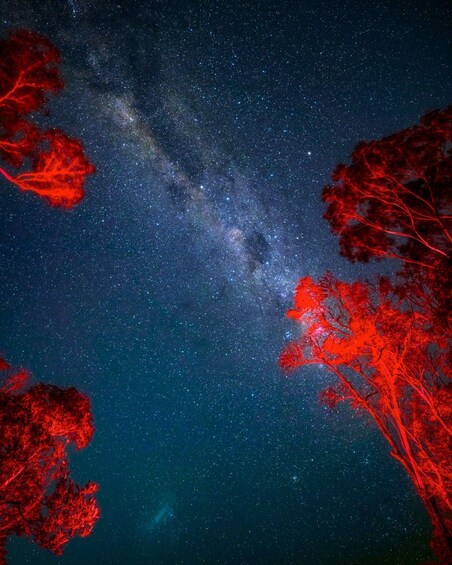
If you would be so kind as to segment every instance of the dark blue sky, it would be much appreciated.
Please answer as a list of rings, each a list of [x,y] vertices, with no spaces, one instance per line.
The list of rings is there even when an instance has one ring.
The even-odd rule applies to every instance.
[[[445,2],[329,2],[176,2],[168,1],[116,2],[3,0],[0,31],[28,27],[48,36],[61,49],[66,89],[51,101],[51,117],[39,119],[82,139],[98,173],[88,181],[86,199],[69,213],[49,208],[44,201],[0,184],[0,257],[1,351],[11,363],[30,368],[36,380],[79,388],[91,396],[97,432],[89,448],[71,457],[75,479],[99,481],[102,516],[92,537],[71,542],[60,559],[20,539],[9,543],[10,564],[129,564],[263,563],[268,564],[415,564],[427,559],[430,530],[425,513],[401,467],[389,457],[389,449],[372,425],[343,405],[333,415],[317,403],[318,392],[331,380],[321,368],[304,370],[287,380],[276,368],[278,353],[295,328],[284,318],[297,278],[330,270],[347,280],[375,272],[376,267],[350,265],[338,256],[338,246],[322,217],[321,191],[335,165],[349,154],[358,140],[378,138],[415,123],[423,113],[450,104],[450,13]]]

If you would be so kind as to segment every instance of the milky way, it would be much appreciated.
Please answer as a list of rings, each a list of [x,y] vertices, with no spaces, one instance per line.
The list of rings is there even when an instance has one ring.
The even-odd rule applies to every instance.
[[[346,159],[359,139],[378,139],[417,122],[422,113],[449,103],[447,2],[329,2],[214,2],[71,0],[3,0],[1,31],[29,27],[48,36],[61,50],[65,89],[50,101],[50,115],[36,117],[48,127],[58,127],[82,141],[97,170],[87,184],[86,199],[66,214],[2,185],[0,213],[1,309],[0,350],[14,365],[28,367],[39,381],[78,388],[91,397],[96,430],[91,446],[70,456],[75,481],[98,481],[102,516],[93,536],[71,543],[61,560],[14,539],[8,547],[11,563],[111,565],[226,563],[414,565],[428,560],[428,519],[403,470],[390,457],[382,437],[347,407],[332,413],[318,404],[318,392],[332,381],[323,369],[314,366],[287,378],[277,369],[278,354],[294,329],[283,313],[291,306],[293,288],[300,277],[330,271],[348,281],[385,267],[381,264],[353,266],[339,256],[338,244],[322,217],[321,192],[336,164]]]
[[[145,124],[145,118],[135,107],[132,99],[111,96],[105,107],[108,116],[119,130],[118,134],[124,139],[129,139],[135,144],[137,152],[144,161],[148,162],[158,175],[161,184],[157,189],[166,191],[177,215],[184,215],[190,221],[202,227],[215,244],[222,249],[225,261],[221,266],[227,272],[231,283],[239,281],[247,285],[259,300],[273,298],[287,299],[292,293],[301,266],[293,264],[300,237],[292,233],[293,241],[288,238],[290,227],[286,225],[281,211],[285,203],[265,202],[254,186],[260,179],[252,180],[238,170],[231,159],[223,157],[215,168],[209,164],[212,148],[204,146],[196,155],[205,167],[196,181],[183,172],[159,144],[151,128]],[[185,144],[190,145],[195,132],[189,132]]]

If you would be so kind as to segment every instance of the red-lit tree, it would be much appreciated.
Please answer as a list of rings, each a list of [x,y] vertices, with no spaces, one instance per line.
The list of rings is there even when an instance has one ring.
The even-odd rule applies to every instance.
[[[6,373],[4,381],[0,383],[0,563],[6,563],[6,539],[13,534],[27,537],[56,554],[61,554],[67,541],[75,535],[88,536],[100,514],[94,495],[98,486],[92,482],[80,487],[70,479],[67,449],[73,443],[78,450],[85,447],[91,439],[93,428],[88,398],[73,388],[63,389],[49,385],[40,384],[26,388],[28,374],[24,371],[12,372],[6,362],[0,359],[0,370]],[[44,106],[47,94],[62,89],[58,66],[60,59],[58,50],[45,38],[34,32],[20,30],[10,34],[7,39],[0,41],[0,156],[8,166],[19,170],[13,173],[0,168],[1,175],[24,191],[33,191],[53,205],[68,208],[80,201],[84,194],[83,187],[86,176],[94,171],[94,167],[85,157],[81,143],[56,129],[45,131],[28,121],[28,115]]]
[[[422,117],[419,124],[379,140],[359,143],[352,152],[350,165],[337,165],[333,175],[333,183],[324,188],[322,199],[327,205],[325,216],[335,234],[339,236],[341,254],[353,261],[366,261],[370,259],[395,258],[401,261],[399,292],[406,295],[406,281],[411,292],[411,299],[424,309],[431,309],[434,304],[438,331],[450,332],[452,309],[452,183],[452,106],[442,110],[435,110]]]
[[[450,357],[447,336],[437,336],[433,320],[423,312],[413,309],[410,303],[398,297],[395,289],[388,279],[382,277],[376,285],[362,282],[344,283],[327,274],[317,283],[309,277],[301,279],[296,289],[294,309],[288,311],[288,316],[302,325],[302,336],[284,349],[280,357],[280,366],[289,371],[306,364],[322,364],[338,378],[338,386],[326,388],[321,394],[321,400],[331,408],[343,400],[349,400],[354,407],[371,416],[391,446],[391,454],[405,467],[434,524],[434,548],[443,559],[452,558],[452,470],[451,461],[452,407],[452,371],[448,363]]]
[[[328,386],[320,395],[321,401],[332,409],[341,400],[349,400],[356,409],[371,416],[391,447],[391,453],[406,469],[429,514],[434,528],[432,546],[443,564],[452,563],[452,452],[451,289],[452,223],[452,108],[425,115],[419,124],[381,140],[358,144],[351,156],[351,164],[337,166],[332,183],[324,188],[323,199],[328,206],[325,217],[340,240],[341,254],[353,261],[367,261],[372,258],[394,258],[402,261],[402,267],[393,281],[382,276],[375,282],[344,283],[327,274],[316,283],[309,276],[300,280],[295,293],[295,306],[287,315],[301,324],[301,336],[285,348],[278,362],[287,372],[306,364],[321,364],[337,377],[337,386]]]
[[[20,169],[31,161],[31,171],[20,171],[16,174],[0,168],[0,172],[6,179],[25,191],[32,191],[44,198],[52,205],[69,208],[80,201],[84,195],[84,183],[87,175],[94,172],[94,167],[85,156],[80,140],[70,138],[58,130],[42,131],[35,125],[28,122],[24,117],[39,109],[45,104],[48,93],[59,91],[63,86],[59,72],[60,55],[57,49],[44,37],[34,32],[22,30],[9,33],[8,39],[0,41],[0,154],[9,166]]]
[[[452,106],[444,110],[437,110],[425,115],[419,124],[380,140],[359,143],[352,152],[350,165],[338,165],[333,174],[333,184],[325,186],[322,197],[328,206],[325,215],[335,234],[339,236],[341,254],[352,260],[366,261],[372,258],[394,257],[418,268],[433,269],[442,261],[450,260],[450,250],[452,246],[452,192],[451,188],[452,172]]]
[[[38,384],[28,388],[27,383],[29,376],[26,371],[12,372],[6,361],[0,360],[0,367],[6,374],[0,393],[0,563],[6,563],[6,539],[13,534],[26,537],[58,555],[62,553],[66,543],[75,535],[86,536],[90,534],[99,516],[99,510],[94,495],[98,485],[89,482],[82,488],[70,479],[67,450],[72,443],[79,450],[88,444],[94,431],[88,398],[73,388],[63,389],[52,385]]]

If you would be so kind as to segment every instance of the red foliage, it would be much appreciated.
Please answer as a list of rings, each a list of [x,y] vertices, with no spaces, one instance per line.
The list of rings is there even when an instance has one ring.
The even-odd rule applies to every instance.
[[[0,136],[0,156],[10,165],[17,168],[22,166],[26,158],[31,158],[39,141],[40,134],[38,128],[22,119],[16,118],[10,121],[2,120],[2,116],[0,112],[1,125],[3,132]]]
[[[432,546],[443,563],[452,563],[452,374],[451,370],[452,282],[452,107],[428,113],[416,125],[380,140],[360,143],[353,149],[350,165],[339,165],[334,171],[332,184],[325,187],[322,197],[327,206],[325,217],[340,240],[341,254],[353,261],[367,261],[372,258],[396,258],[404,263],[394,282],[383,276],[375,283],[344,283],[327,274],[317,283],[307,276],[299,282],[295,295],[295,307],[286,314],[299,323],[302,329],[300,338],[286,347],[280,358],[280,366],[287,371],[311,363],[322,364],[339,378],[339,386],[327,388],[321,395],[321,401],[332,409],[340,400],[349,399],[354,408],[371,416],[391,446],[392,454],[406,469],[428,512],[434,527]]]
[[[333,184],[326,186],[323,193],[323,199],[328,205],[325,217],[330,223],[334,233],[340,237],[341,254],[352,260],[366,261],[372,258],[394,257],[427,269],[434,267],[441,260],[450,259],[452,242],[452,153],[451,149],[452,133],[452,106],[444,110],[431,112],[422,118],[419,124],[377,141],[359,143],[351,154],[351,165],[338,165],[333,175]]]
[[[79,202],[84,196],[84,183],[87,175],[94,173],[94,166],[86,159],[81,143],[56,130],[42,131],[36,126],[28,122],[23,117],[42,107],[46,102],[47,94],[61,89],[63,85],[59,72],[60,55],[57,49],[44,37],[34,32],[23,30],[19,30],[9,34],[7,39],[0,41],[0,155],[10,166],[18,168],[23,166],[25,161],[31,160],[31,171],[12,174],[0,168],[0,174],[24,191],[32,191],[44,198],[52,205],[68,208]]]
[[[331,411],[335,408],[338,403],[346,399],[348,397],[339,391],[339,387],[328,386],[320,392],[319,399],[320,403],[326,405]]]
[[[41,383],[26,389],[29,374],[25,371],[12,372],[7,362],[0,358],[0,370],[6,374],[0,392],[0,563],[6,563],[6,544],[8,536],[13,534],[27,537],[56,554],[61,554],[66,543],[75,535],[86,536],[90,534],[99,516],[99,509],[94,496],[98,485],[89,482],[83,488],[70,479],[67,450],[72,443],[79,450],[88,444],[94,431],[88,398],[73,388],[63,389]],[[19,170],[14,174],[0,168],[3,177],[25,191],[33,191],[53,205],[68,208],[80,201],[84,196],[83,186],[87,175],[94,172],[94,167],[85,157],[81,143],[57,130],[44,131],[28,121],[28,115],[44,106],[48,94],[60,90],[63,85],[59,72],[60,55],[57,49],[44,37],[34,32],[21,30],[9,34],[8,38],[0,41],[0,155],[10,167],[21,169],[30,164],[31,170]]]
[[[81,488],[70,479],[67,450],[72,442],[78,450],[89,443],[94,431],[88,398],[73,388],[64,389],[54,386],[38,384],[26,389],[27,372],[11,373],[8,364],[1,360],[0,365],[8,374],[0,392],[0,450],[2,463],[0,469],[0,563],[6,563],[6,538],[13,534],[26,537],[57,554],[61,554],[66,543],[75,535],[86,536],[90,534],[99,516],[99,510],[94,495],[98,486],[91,482]]]
[[[55,92],[64,87],[59,73],[60,55],[58,49],[45,37],[35,32],[26,30],[17,30],[9,33],[8,38],[0,41],[0,111],[2,117],[8,114],[25,115],[41,107],[46,101],[47,92]]]
[[[53,205],[68,208],[79,202],[84,196],[83,186],[86,175],[94,172],[94,167],[85,157],[81,143],[77,140],[68,137],[60,131],[53,130],[46,133],[44,139],[48,141],[50,147],[48,151],[42,151],[34,156],[32,172],[24,172],[13,178],[0,168],[0,172],[9,180],[25,191],[32,191],[49,201]]]
[[[341,400],[348,398],[354,406],[372,417],[391,447],[391,453],[406,469],[431,518],[434,528],[433,546],[444,563],[452,561],[452,476],[451,453],[452,423],[452,371],[449,362],[451,334],[437,337],[434,319],[429,312],[414,308],[412,301],[400,297],[388,279],[381,279],[378,284],[340,282],[329,273],[317,283],[308,277],[301,280],[295,294],[295,308],[287,314],[301,324],[302,334],[297,341],[288,345],[281,355],[280,364],[286,370],[309,364],[322,364],[339,379],[339,388],[328,387],[321,395],[321,400],[332,408]],[[406,295],[410,296],[410,289],[406,287]]]

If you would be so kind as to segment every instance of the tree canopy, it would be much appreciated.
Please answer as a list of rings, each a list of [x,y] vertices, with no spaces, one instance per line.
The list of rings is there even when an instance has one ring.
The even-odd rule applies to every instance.
[[[69,208],[83,199],[86,176],[94,172],[94,167],[85,156],[81,142],[56,129],[45,131],[29,120],[30,114],[44,107],[48,94],[60,91],[64,87],[59,73],[60,53],[44,36],[25,29],[10,33],[8,37],[0,41],[0,156],[10,168],[19,169],[16,173],[0,168],[2,176],[23,191],[32,191],[48,201],[53,206]],[[23,170],[26,165],[30,166],[32,170]]]
[[[12,535],[24,536],[58,555],[62,553],[65,545],[73,536],[89,536],[99,516],[99,509],[95,497],[97,485],[89,481],[85,486],[78,486],[70,477],[68,451],[72,443],[76,449],[83,449],[90,441],[94,431],[89,401],[86,396],[72,387],[65,389],[43,383],[28,387],[29,375],[26,371],[13,371],[7,362],[0,358],[0,369],[3,373],[0,384],[0,563],[6,563],[6,546],[8,537]],[[56,129],[44,130],[30,121],[30,114],[44,107],[48,94],[59,91],[63,86],[59,71],[60,56],[58,50],[44,37],[34,32],[19,29],[0,42],[0,156],[11,173],[0,167],[1,175],[24,191],[32,191],[54,206],[70,208],[84,197],[84,183],[87,175],[94,172],[94,167],[85,156],[81,142]]]
[[[392,277],[374,277],[367,281],[343,282],[328,273],[317,281],[309,277],[301,278],[295,292],[294,307],[286,314],[300,325],[300,336],[285,347],[279,358],[280,366],[287,372],[308,364],[321,364],[337,377],[337,386],[329,386],[320,393],[320,401],[332,408],[345,399],[358,411],[371,417],[389,444],[392,456],[404,466],[433,523],[432,547],[443,563],[452,563],[452,436],[451,303],[452,199],[451,172],[452,108],[432,112],[423,117],[420,124],[380,140],[358,144],[352,153],[350,165],[339,165],[333,175],[333,184],[326,186],[322,197],[327,206],[325,217],[340,240],[340,252],[352,261],[367,261],[372,258],[394,258],[401,261],[401,269]]]
[[[73,387],[65,389],[43,383],[28,387],[29,375],[26,371],[12,371],[8,363],[0,359],[0,368],[5,375],[0,391],[0,428],[1,432],[0,453],[1,460],[0,473],[0,563],[6,563],[6,547],[7,537],[13,534],[26,537],[58,555],[62,553],[65,544],[74,536],[86,536],[90,534],[99,516],[99,509],[94,496],[98,486],[90,481],[83,488],[70,479],[68,448],[73,443],[76,449],[83,449],[90,441],[94,432],[89,399]]]

